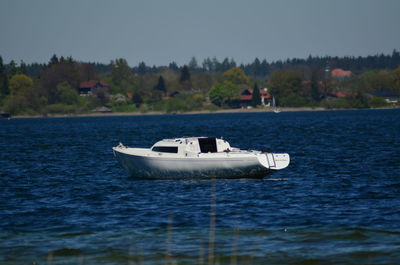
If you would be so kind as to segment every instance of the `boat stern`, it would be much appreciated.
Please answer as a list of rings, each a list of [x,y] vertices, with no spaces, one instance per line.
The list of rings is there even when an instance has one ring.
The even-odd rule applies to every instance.
[[[289,164],[290,162],[290,158],[289,154],[285,153],[262,153],[257,156],[259,163],[263,166],[272,170],[278,170],[286,168]]]

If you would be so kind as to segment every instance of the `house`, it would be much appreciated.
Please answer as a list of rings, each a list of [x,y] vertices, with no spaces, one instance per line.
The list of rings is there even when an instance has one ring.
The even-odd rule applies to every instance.
[[[240,94],[240,101],[241,107],[246,107],[251,105],[254,89],[243,89]],[[271,101],[272,101],[272,97],[268,92],[266,89],[259,89],[261,98],[261,105],[270,105]]]
[[[252,101],[254,89],[242,89],[240,93],[240,97],[233,99],[232,99],[225,101],[225,104],[232,108],[243,108],[248,107],[252,105]],[[272,96],[268,93],[266,89],[259,89],[261,98],[261,105],[265,106],[269,106],[271,104],[272,100]]]
[[[331,92],[327,94],[326,93],[325,99],[332,99],[353,97],[353,98],[358,96],[360,94],[352,92],[337,91],[335,92]]]
[[[331,71],[331,77],[337,79],[344,79],[350,77],[352,75],[352,71],[347,71],[340,68],[336,68]]]
[[[85,81],[80,83],[79,90],[79,94],[82,96],[88,95],[92,94],[95,90],[99,88],[103,88],[108,89],[109,85],[106,83],[100,81],[92,80],[90,81]]]
[[[370,96],[376,97],[380,97],[384,99],[387,103],[395,104],[400,102],[400,93],[398,92],[388,91],[384,90],[380,90],[378,91],[374,91],[370,93],[369,92]]]
[[[102,107],[98,107],[92,110],[92,112],[97,113],[109,113],[113,111],[109,108],[104,106],[100,106]]]
[[[11,114],[7,112],[1,111],[0,112],[0,118],[10,118],[11,116]]]

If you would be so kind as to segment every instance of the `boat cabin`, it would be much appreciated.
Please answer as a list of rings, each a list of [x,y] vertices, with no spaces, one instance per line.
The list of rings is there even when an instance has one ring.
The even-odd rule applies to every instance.
[[[187,138],[165,139],[160,141],[156,143],[152,146],[151,151],[162,153],[173,153],[178,154],[189,153],[193,153],[197,154],[202,153],[216,153],[220,152],[229,151],[231,147],[228,142],[222,139],[213,138],[205,137]]]

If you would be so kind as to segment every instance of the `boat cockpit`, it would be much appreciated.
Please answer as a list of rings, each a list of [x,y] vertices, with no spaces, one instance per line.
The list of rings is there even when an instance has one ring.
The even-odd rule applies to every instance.
[[[193,137],[191,138],[187,138],[165,139],[160,141],[156,143],[152,146],[151,151],[161,153],[175,153],[175,154],[187,152],[194,153],[216,153],[230,151],[231,148],[228,142],[222,139],[213,138],[209,137]]]

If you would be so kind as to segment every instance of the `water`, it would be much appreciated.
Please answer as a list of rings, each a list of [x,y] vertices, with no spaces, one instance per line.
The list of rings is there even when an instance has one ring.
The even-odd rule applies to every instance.
[[[214,262],[221,264],[400,264],[400,110],[364,110],[314,112],[188,115],[23,119],[0,120],[0,264],[208,264]],[[164,137],[200,136],[222,136],[235,147],[257,149],[265,148],[278,152],[288,152],[291,156],[290,166],[261,180],[221,180],[187,181],[133,180],[117,164],[112,155],[111,148],[121,142],[127,145],[148,147]]]

